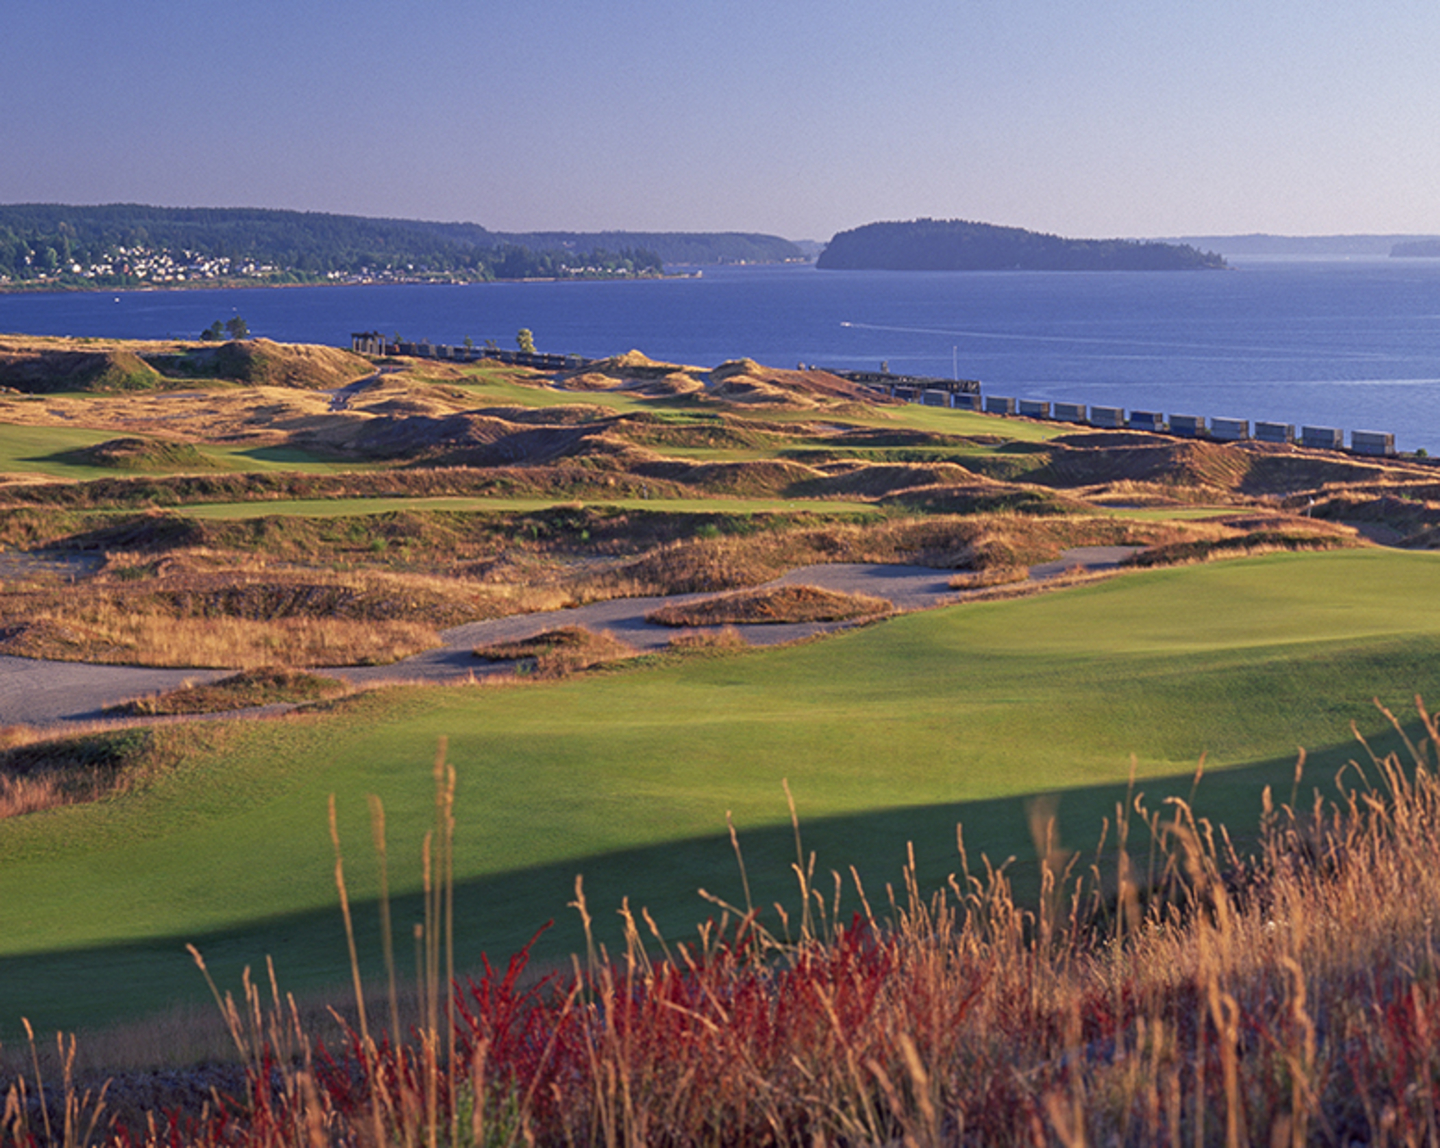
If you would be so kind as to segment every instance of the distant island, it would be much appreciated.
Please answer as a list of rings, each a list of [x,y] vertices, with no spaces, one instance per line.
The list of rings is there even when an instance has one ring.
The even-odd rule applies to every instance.
[[[927,270],[1176,270],[1225,268],[1224,257],[1185,245],[1121,239],[1094,240],[1072,239],[1015,228],[958,220],[922,219],[908,222],[877,222],[836,234],[815,262],[820,269]]]
[[[661,275],[666,264],[768,263],[805,260],[803,250],[781,237],[752,233],[580,232],[501,233],[470,223],[445,223],[260,209],[150,207],[141,205],[79,206],[34,204],[0,206],[0,290],[57,290],[319,283],[475,282],[499,279],[620,278]]]

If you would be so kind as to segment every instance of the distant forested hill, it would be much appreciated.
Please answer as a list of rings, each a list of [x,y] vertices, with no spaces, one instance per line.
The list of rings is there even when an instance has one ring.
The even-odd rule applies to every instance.
[[[1395,243],[1390,252],[1391,257],[1400,258],[1440,258],[1440,238],[1431,238]]]
[[[526,235],[492,232],[478,225],[257,209],[165,208],[136,205],[74,206],[33,204],[0,206],[0,288],[108,287],[217,281],[266,282],[476,280],[507,278],[659,274],[664,263],[772,262],[803,257],[799,249],[779,237],[730,233],[541,233]]]
[[[1189,246],[1119,239],[1077,240],[1020,229],[965,221],[923,219],[914,221],[874,223],[837,234],[816,261],[821,269],[929,270],[1164,270],[1224,268],[1224,258]]]
[[[642,248],[657,253],[666,264],[772,263],[803,260],[805,256],[801,248],[791,241],[773,235],[734,232],[712,233],[607,231],[594,233],[549,232],[509,234],[502,236],[506,241],[534,249],[558,249],[600,247],[610,251],[622,248]]]

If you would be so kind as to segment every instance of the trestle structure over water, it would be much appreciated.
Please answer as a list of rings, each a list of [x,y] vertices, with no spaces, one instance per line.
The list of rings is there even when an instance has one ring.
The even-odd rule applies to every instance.
[[[578,355],[566,355],[506,350],[491,346],[462,346],[390,340],[377,332],[352,333],[352,349],[355,353],[376,356],[394,355],[464,362],[487,360],[544,370],[561,370],[581,368],[594,361]]]
[[[1206,437],[1220,441],[1255,441],[1282,444],[1297,444],[1312,449],[1345,450],[1345,432],[1339,428],[1303,426],[1298,435],[1293,424],[1255,421],[1231,418],[1203,416],[1144,411],[1105,406],[1088,406],[1071,402],[1034,400],[982,394],[978,380],[926,380],[878,373],[833,371],[881,393],[907,401],[977,411],[1002,417],[1021,417],[1071,423],[1106,429],[1128,429],[1186,437]],[[1350,433],[1350,452],[1386,456],[1395,454],[1394,433],[1357,430]]]

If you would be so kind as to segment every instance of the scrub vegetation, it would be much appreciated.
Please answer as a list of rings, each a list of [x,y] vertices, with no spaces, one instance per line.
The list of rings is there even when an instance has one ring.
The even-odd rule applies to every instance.
[[[1393,724],[1380,709],[1437,693],[1440,480],[1428,462],[1115,432],[892,404],[829,374],[735,361],[707,371],[629,354],[562,374],[268,346],[10,339],[0,419],[0,653],[35,658],[240,671],[215,682],[125,701],[91,730],[0,729],[0,906],[0,1012],[0,1144],[80,1143],[106,1073],[122,1071],[90,1137],[192,1143],[457,1142],[456,1127],[479,1143],[1422,1143],[1436,1115],[1431,988],[1435,729],[1425,714]],[[454,687],[350,691],[320,669],[403,660],[462,624],[621,598],[676,595],[650,618],[681,629],[660,652],[637,653],[620,634],[569,626],[454,651],[467,668],[509,663],[514,673]],[[938,568],[963,604],[899,615],[886,599],[773,581],[800,566],[866,562]],[[322,820],[333,793],[367,1012],[337,1003],[344,950]],[[132,357],[156,378],[121,395],[37,364],[76,353]],[[824,641],[753,650],[734,627],[766,621],[875,619]],[[189,942],[236,1003],[234,1039],[193,1017],[206,983],[181,954]],[[1030,576],[1083,546],[1135,551],[1105,575]],[[394,856],[385,874],[353,853],[381,804]],[[30,1051],[21,1016],[39,1031],[82,1030],[73,1060]],[[439,770],[440,811],[414,784],[442,738],[458,775]],[[289,711],[271,721],[178,719],[271,704]],[[386,934],[406,953],[392,1012]],[[480,955],[523,953],[505,972]]]
[[[95,556],[99,569],[81,582],[13,585],[0,606],[0,651],[61,659],[242,668],[379,663],[436,645],[438,630],[472,620],[625,596],[747,589],[809,562],[901,562],[955,568],[958,588],[987,586],[1076,545],[1144,545],[1146,563],[1253,551],[1259,546],[1325,548],[1359,541],[1344,508],[1373,489],[1410,499],[1394,518],[1425,537],[1433,472],[1418,463],[1384,464],[1293,450],[1111,433],[883,403],[826,372],[775,370],[741,359],[710,370],[654,362],[635,352],[551,376],[520,368],[399,360],[375,365],[347,352],[263,342],[126,344],[71,340],[12,340],[3,348],[14,395],[0,396],[1,544],[21,553],[45,550]],[[119,357],[153,371],[150,389],[120,398],[92,390],[78,364]]]

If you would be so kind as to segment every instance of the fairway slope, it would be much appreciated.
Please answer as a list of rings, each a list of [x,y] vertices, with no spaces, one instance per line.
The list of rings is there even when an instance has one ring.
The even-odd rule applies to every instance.
[[[1261,558],[1148,572],[1026,600],[969,604],[902,617],[811,646],[680,660],[616,674],[525,688],[406,691],[341,700],[325,712],[277,723],[219,724],[189,747],[183,768],[112,801],[0,822],[0,904],[5,905],[0,1025],[24,1011],[49,1023],[78,1023],[58,977],[118,952],[124,960],[88,1023],[156,1007],[173,988],[176,939],[226,935],[227,970],[271,952],[297,985],[342,979],[323,808],[335,792],[357,900],[372,896],[365,794],[383,798],[397,859],[393,882],[404,896],[418,888],[418,843],[430,814],[429,763],[442,736],[460,775],[457,869],[466,949],[504,952],[562,908],[582,872],[603,928],[622,894],[650,906],[667,929],[683,933],[697,918],[696,885],[735,894],[735,870],[720,833],[728,810],[745,833],[779,829],[749,867],[784,885],[786,779],[806,824],[839,818],[823,863],[842,872],[852,863],[869,883],[892,880],[907,838],[925,852],[927,880],[953,869],[951,819],[964,819],[967,843],[997,861],[1030,853],[1016,803],[1033,794],[1061,792],[1065,840],[1083,848],[1100,835],[1094,816],[1122,797],[1131,769],[1148,799],[1186,790],[1204,753],[1206,808],[1243,837],[1258,812],[1262,780],[1288,796],[1298,744],[1312,751],[1304,785],[1323,785],[1355,750],[1348,725],[1381,740],[1387,725],[1372,696],[1402,713],[1415,694],[1438,696],[1440,559],[1374,550]],[[574,942],[574,932],[558,933],[552,953]]]

